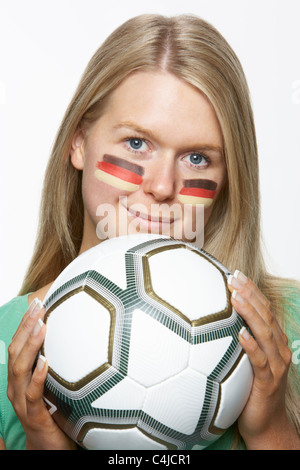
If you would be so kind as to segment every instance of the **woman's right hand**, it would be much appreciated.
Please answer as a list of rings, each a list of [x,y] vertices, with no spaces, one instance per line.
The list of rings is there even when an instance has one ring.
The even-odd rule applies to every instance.
[[[46,326],[43,322],[45,311],[41,302],[35,299],[30,305],[13,337],[8,349],[9,354],[8,365],[8,383],[7,394],[18,418],[22,425],[26,435],[26,449],[47,450],[59,450],[76,449],[76,445],[57,425],[51,416],[47,408],[43,399],[43,390],[48,368],[47,361],[41,356],[39,358],[34,371],[32,370],[39,351],[43,343],[46,331]]]

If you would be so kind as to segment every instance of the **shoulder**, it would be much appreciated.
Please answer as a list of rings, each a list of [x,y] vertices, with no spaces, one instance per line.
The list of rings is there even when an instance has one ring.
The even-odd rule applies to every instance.
[[[5,342],[12,337],[28,307],[28,295],[24,295],[22,296],[18,296],[14,298],[0,307],[0,340]]]
[[[299,288],[297,284],[290,286],[284,290],[283,301],[283,306],[287,315],[287,320],[291,319],[296,322],[300,325],[300,286]]]
[[[28,308],[28,295],[16,297],[0,307],[0,364],[5,364],[7,360],[7,350],[13,336],[18,327],[23,316]]]
[[[16,297],[0,307],[0,437],[5,443],[6,449],[23,449],[25,445],[25,435],[22,427],[15,414],[11,404],[8,399],[6,394],[7,384],[8,349],[8,347],[15,332],[23,316],[28,308],[28,295]]]
[[[52,282],[44,286],[38,290],[28,295],[28,303],[30,306],[30,304],[36,297],[43,302],[44,299],[47,293],[51,286],[52,286],[53,282]]]
[[[0,307],[0,348],[1,346],[1,342],[6,345],[10,343],[11,339],[17,328],[21,320],[28,308],[33,299],[36,297],[43,301],[45,296],[52,284],[53,283],[49,283],[49,284],[32,293],[29,293],[21,296],[17,296],[6,303]]]
[[[292,361],[295,371],[297,371],[299,378],[300,376],[300,288],[296,285],[292,285],[285,293],[282,304],[284,309],[285,319],[285,332],[288,338],[288,343],[292,353]]]

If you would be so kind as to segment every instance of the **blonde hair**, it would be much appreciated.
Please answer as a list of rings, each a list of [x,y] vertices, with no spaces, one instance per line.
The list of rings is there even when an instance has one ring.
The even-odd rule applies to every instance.
[[[266,271],[261,250],[260,217],[260,204],[257,149],[254,122],[248,87],[240,62],[227,42],[215,28],[200,18],[190,15],[167,17],[156,15],[141,15],[126,22],[111,34],[90,60],[64,117],[56,138],[46,172],[41,207],[38,235],[33,255],[19,295],[37,290],[55,279],[62,270],[78,255],[83,235],[83,204],[81,192],[81,172],[74,168],[69,157],[72,139],[76,130],[92,123],[104,112],[107,97],[123,79],[133,72],[149,70],[160,70],[167,71],[184,80],[203,92],[213,104],[222,129],[227,170],[227,180],[205,228],[205,249],[226,265],[231,270],[239,269],[252,279],[266,295],[278,316],[280,323],[284,327],[286,297],[290,294],[292,282],[272,277]],[[293,390],[298,376],[291,367],[287,399],[287,405],[292,419],[299,430],[299,415],[296,405],[298,397]]]

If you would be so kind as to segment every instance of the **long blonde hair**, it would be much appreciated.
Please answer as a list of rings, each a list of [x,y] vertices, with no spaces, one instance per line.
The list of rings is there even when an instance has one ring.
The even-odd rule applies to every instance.
[[[89,125],[99,118],[105,106],[106,99],[117,85],[131,73],[146,70],[165,70],[184,80],[203,92],[213,104],[222,129],[227,170],[227,181],[215,204],[214,209],[205,228],[205,249],[226,265],[231,270],[239,269],[252,279],[270,300],[281,324],[284,328],[284,303],[293,282],[271,277],[266,271],[261,250],[260,215],[260,206],[257,147],[253,116],[247,83],[240,62],[227,42],[215,28],[198,17],[190,15],[167,17],[156,15],[142,15],[129,20],[112,33],[90,60],[58,131],[46,172],[42,197],[38,235],[33,255],[19,295],[37,290],[55,279],[62,270],[78,255],[83,235],[83,204],[81,190],[81,173],[72,166],[69,158],[72,138],[78,128]],[[298,428],[296,403],[298,397],[293,391],[297,375],[291,368],[287,402],[291,417]]]

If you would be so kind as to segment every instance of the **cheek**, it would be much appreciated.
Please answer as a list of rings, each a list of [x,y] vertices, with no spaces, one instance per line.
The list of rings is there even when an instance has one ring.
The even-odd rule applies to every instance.
[[[217,193],[217,184],[215,181],[204,179],[193,179],[191,180],[185,180],[183,188],[179,191],[178,198],[179,201],[184,204],[189,204],[193,206],[204,205],[205,210],[211,206],[215,197]]]
[[[93,220],[96,216],[98,206],[102,204],[110,204],[115,206],[118,201],[121,194],[120,190],[100,181],[96,178],[94,168],[89,172],[85,171],[83,172],[82,187],[82,194],[85,209]]]
[[[106,187],[113,188],[120,191],[124,191],[127,193],[134,192],[138,190],[141,184],[128,179],[121,178],[119,172],[116,171],[108,173],[107,171],[104,171],[102,167],[95,170],[95,177],[99,182],[105,183]]]
[[[98,161],[96,166],[95,175],[97,179],[117,189],[130,193],[138,190],[143,181],[144,168],[140,166],[115,156],[105,154],[102,161]]]

